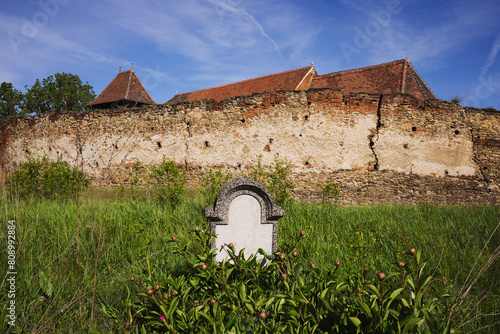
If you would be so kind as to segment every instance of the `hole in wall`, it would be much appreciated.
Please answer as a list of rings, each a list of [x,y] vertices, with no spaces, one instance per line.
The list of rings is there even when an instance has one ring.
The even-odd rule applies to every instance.
[[[308,120],[308,116],[306,116],[308,115],[304,116],[304,120],[307,121]]]
[[[461,134],[460,133],[460,131],[458,130],[456,130],[454,131],[455,135]]]
[[[273,142],[273,138],[270,138],[269,141],[270,144],[274,143]]]
[[[417,130],[416,126],[413,126],[412,129],[413,133],[414,132]]]
[[[240,120],[241,123],[245,123],[246,120],[243,118],[241,119]]]
[[[99,165],[97,161],[95,163],[96,167],[99,167]]]
[[[305,164],[303,165],[308,166],[309,164],[309,162],[307,161],[303,163]]]
[[[487,170],[489,168],[487,166],[483,166],[483,170]]]
[[[159,148],[161,148],[162,147],[161,142],[157,142],[158,149]]]
[[[406,143],[404,143],[403,146],[404,149],[408,149],[408,144]]]
[[[204,145],[205,143],[205,147],[210,147],[209,141],[205,141]]]

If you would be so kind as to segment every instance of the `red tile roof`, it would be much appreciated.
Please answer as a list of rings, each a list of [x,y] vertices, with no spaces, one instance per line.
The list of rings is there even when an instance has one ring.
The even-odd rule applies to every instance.
[[[152,99],[137,76],[133,70],[127,70],[129,71],[120,72],[99,95],[95,100],[89,103],[89,106],[98,108],[101,107],[109,107],[112,103],[129,102],[140,104],[157,104]]]
[[[317,76],[312,81],[311,88],[326,88],[339,89],[345,94],[352,92],[365,92],[377,94],[396,93],[404,93],[411,94],[418,99],[422,100],[431,99],[436,99],[436,97],[407,59],[403,59],[387,63],[356,69],[338,72]]]
[[[305,90],[309,88],[312,78],[317,74],[312,64],[311,66],[301,68],[284,72],[269,75],[238,82],[215,87],[181,94],[177,94],[166,103],[170,104],[205,99],[212,99],[216,101],[220,101],[226,99],[236,96],[243,96],[266,91],[271,92],[290,90]]]
[[[375,94],[402,93],[410,94],[420,100],[436,99],[435,95],[416,71],[411,63],[406,59],[395,61],[363,68],[337,72],[318,76],[313,66],[306,67],[298,69],[265,76],[225,85],[176,95],[166,103],[170,104],[205,99],[219,101],[236,96],[243,96],[266,91],[271,92],[283,90],[306,90],[310,88],[329,88],[339,90],[346,94],[353,92],[365,92]]]

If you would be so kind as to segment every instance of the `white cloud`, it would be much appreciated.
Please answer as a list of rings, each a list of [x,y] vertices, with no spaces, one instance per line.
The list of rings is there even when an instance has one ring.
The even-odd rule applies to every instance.
[[[491,66],[492,66],[496,59],[498,53],[500,49],[500,33],[499,33],[496,38],[492,46],[491,50],[485,63],[481,70],[481,75],[479,76],[483,77],[487,74]]]

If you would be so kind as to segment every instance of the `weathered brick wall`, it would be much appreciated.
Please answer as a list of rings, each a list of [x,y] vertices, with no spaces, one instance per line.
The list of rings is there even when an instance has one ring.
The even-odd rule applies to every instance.
[[[468,109],[443,101],[429,101],[425,105],[408,95],[343,94],[327,88],[303,92],[289,92],[267,93],[235,98],[221,102],[201,101],[171,105],[162,105],[123,111],[96,111],[84,114],[65,113],[11,119],[0,128],[1,178],[19,166],[29,154],[46,155],[52,159],[60,158],[82,168],[93,184],[99,186],[114,186],[127,184],[133,166],[137,160],[146,165],[159,163],[163,158],[172,159],[189,171],[189,185],[197,186],[205,168],[223,168],[231,172],[234,177],[246,175],[259,160],[267,166],[276,160],[289,161],[292,166],[292,180],[295,185],[294,196],[307,200],[319,200],[320,188],[330,179],[341,187],[343,203],[348,204],[410,203],[455,204],[499,204],[500,114],[494,111]]]

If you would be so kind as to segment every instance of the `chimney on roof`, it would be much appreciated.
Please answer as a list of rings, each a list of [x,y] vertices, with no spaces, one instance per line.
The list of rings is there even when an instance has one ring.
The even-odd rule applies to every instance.
[[[131,70],[133,70],[133,67],[134,63],[132,61],[131,66]]]
[[[121,64],[119,67],[119,73],[121,73]]]

